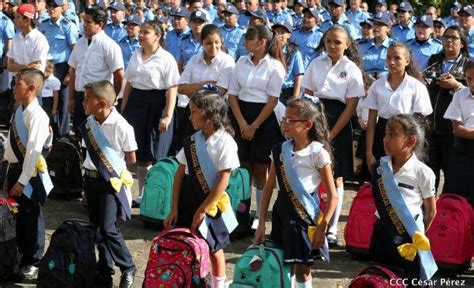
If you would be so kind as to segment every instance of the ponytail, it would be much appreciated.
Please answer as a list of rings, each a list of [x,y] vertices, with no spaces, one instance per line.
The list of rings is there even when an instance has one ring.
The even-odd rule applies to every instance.
[[[250,27],[247,31],[246,35],[246,39],[259,39],[257,40],[266,39],[267,41],[265,54],[269,54],[271,57],[280,61],[286,69],[285,59],[282,48],[282,44],[272,31],[264,25],[255,25],[257,26]]]

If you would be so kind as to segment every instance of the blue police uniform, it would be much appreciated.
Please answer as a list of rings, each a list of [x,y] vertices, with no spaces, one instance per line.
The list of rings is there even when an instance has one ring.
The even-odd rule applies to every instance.
[[[348,9],[345,13],[345,14],[350,22],[351,20],[351,22],[359,32],[360,35],[361,28],[360,23],[363,22],[367,21],[369,18],[370,17],[369,14],[364,11],[360,9],[359,9],[355,12],[352,11],[352,9]]]
[[[80,21],[78,16],[73,10],[72,12],[70,7],[66,13],[63,13],[63,17],[67,18],[73,22],[79,30]]]
[[[322,7],[318,7],[310,8],[309,9],[317,11],[321,18],[322,17],[323,22],[331,19],[331,17],[329,13],[325,8],[321,6]]]
[[[323,34],[319,29],[317,25],[310,30],[306,31],[302,28],[297,29],[293,31],[290,40],[290,42],[295,44],[301,53],[303,58],[304,68],[306,69],[310,63],[317,55],[316,49],[320,42],[322,38]]]
[[[352,24],[352,22],[346,19],[345,19],[341,16],[337,22],[338,23],[334,23],[331,19],[325,21],[321,24],[320,29],[323,33],[324,32],[330,29],[333,25],[337,24],[345,27],[349,33],[349,34],[353,40],[356,40],[360,38],[360,34],[356,27]]]
[[[418,69],[422,70],[426,69],[428,65],[428,61],[431,56],[438,53],[442,51],[443,47],[440,42],[431,38],[423,43],[419,43],[416,39],[409,40],[406,45],[411,48],[412,52],[412,58],[415,64]]]
[[[165,40],[165,49],[173,55],[176,61],[179,61],[181,43],[183,39],[184,36],[189,35],[191,31],[189,27],[187,27],[180,33],[178,33],[176,29],[173,30],[167,33]]]
[[[293,15],[297,14],[294,12],[296,11],[292,11],[294,10],[287,8],[289,7],[285,7],[283,10],[282,8],[283,12],[284,12],[288,14],[293,18]]]
[[[144,9],[144,17],[145,21],[152,21],[154,18],[155,17],[152,11],[146,7]]]
[[[47,38],[49,45],[49,54],[52,58],[53,64],[64,63],[68,61],[72,51],[70,47],[71,45],[75,45],[79,37],[78,34],[76,25],[72,21],[62,16],[55,22],[51,19],[43,20],[40,30],[45,36]]]
[[[225,25],[218,28],[220,29],[223,41],[229,55],[236,59],[236,55],[238,47],[242,37],[245,33],[245,28],[236,24],[234,27],[228,27]]]
[[[267,17],[269,21],[273,24],[281,24],[287,26],[293,26],[293,21],[290,15],[286,13],[282,10],[281,10],[277,12],[269,11],[267,11]]]
[[[458,26],[459,24],[459,20],[452,17],[452,16],[448,16],[444,18],[443,19],[446,24],[446,27],[454,26]]]
[[[5,45],[7,41],[12,39],[15,35],[14,25],[12,21],[1,11],[0,12],[0,36],[1,34],[0,41],[0,60],[4,59],[3,58],[3,54],[6,48],[6,46]]]
[[[238,21],[237,21],[240,26],[247,27],[249,26],[249,22],[250,18],[246,13],[245,9],[244,11],[239,11]]]
[[[293,16],[292,14],[293,22],[293,29],[296,29],[300,27],[302,23],[303,18],[303,14],[297,15],[296,12]]]
[[[192,33],[185,35],[182,39],[179,58],[183,63],[184,67],[185,66],[192,56],[193,56],[201,52],[202,52],[203,49],[200,41],[196,41],[193,36]]]
[[[207,11],[209,16],[210,16],[210,21],[213,22],[214,22],[215,19],[218,18],[218,13],[217,8],[213,5],[212,4],[209,6],[204,6],[203,8]]]
[[[128,64],[132,55],[134,51],[140,47],[138,38],[131,38],[127,37],[125,37],[118,43],[121,49],[124,63],[125,70],[128,66]]]
[[[225,22],[218,17],[216,17],[213,22],[213,24],[219,27],[223,26],[224,24],[225,26]]]
[[[466,32],[466,37],[468,45],[468,50],[471,59],[474,58],[474,27],[471,27],[470,31],[467,34]]]
[[[49,14],[46,12],[42,13],[44,14],[39,15],[37,20],[38,20],[39,23],[41,23],[46,20],[50,18]]]
[[[127,36],[126,25],[122,23],[117,24],[111,23],[105,26],[104,32],[111,38],[116,42],[118,42]]]
[[[379,74],[384,76],[388,71],[385,65],[386,57],[389,46],[395,41],[388,36],[381,44],[378,48],[374,39],[369,40],[366,44],[359,46],[361,57],[363,61],[363,70],[367,73],[373,75]]]
[[[247,55],[248,53],[248,52],[245,47],[245,33],[244,33],[241,38],[238,45],[235,57],[236,61],[241,57]]]
[[[287,55],[289,54],[288,49],[288,45],[286,45],[283,49],[283,51],[287,65],[287,70],[285,78],[283,82],[282,87],[283,89],[288,88],[294,87],[295,86],[295,82],[294,80],[295,76],[304,74],[305,70],[302,55],[300,51],[296,49],[295,50],[291,55]]]
[[[410,40],[415,38],[415,35],[414,22],[410,22],[408,26],[404,27],[400,24],[398,24],[392,27],[392,32],[391,36],[393,40],[399,41],[402,42],[406,42]]]

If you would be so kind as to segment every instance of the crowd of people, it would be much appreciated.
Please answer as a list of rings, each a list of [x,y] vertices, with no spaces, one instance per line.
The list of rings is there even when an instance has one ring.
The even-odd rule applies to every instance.
[[[5,189],[21,204],[17,228],[22,277],[35,277],[44,249],[43,197],[36,183],[37,160],[43,149],[70,132],[81,136],[87,155],[85,161],[85,190],[91,222],[97,226],[99,256],[97,280],[101,287],[111,285],[115,264],[122,272],[121,287],[132,287],[136,269],[117,224],[117,214],[124,219],[130,218],[131,208],[140,206],[147,171],[162,157],[175,154],[180,164],[175,180],[172,209],[164,225],[197,228],[211,206],[220,199],[233,169],[243,165],[250,172],[257,205],[253,227],[256,231],[255,242],[264,241],[265,219],[274,185],[280,189],[273,209],[271,238],[282,245],[286,264],[294,264],[297,287],[312,287],[310,268],[317,254],[327,259],[327,248],[338,244],[337,231],[344,195],[344,182],[354,175],[353,128],[363,131],[356,156],[362,160],[360,181],[369,181],[389,170],[398,187],[387,185],[386,190],[395,189],[407,204],[399,209],[407,209],[415,219],[407,225],[422,233],[428,229],[436,213],[435,197],[442,171],[445,181],[443,191],[460,194],[474,204],[474,184],[467,180],[474,175],[473,160],[474,36],[474,7],[454,2],[444,19],[436,7],[431,7],[416,16],[410,2],[389,5],[383,0],[362,4],[361,0],[293,1],[291,9],[286,0],[218,2],[194,0],[182,4],[180,0],[119,2],[97,1],[37,0],[32,3],[5,0],[0,3],[0,56],[2,60],[1,91],[12,89],[12,122],[5,158],[10,164]],[[431,277],[428,260],[416,258],[415,262],[402,259],[382,220],[389,214],[380,212],[370,248],[377,260],[405,267],[407,278]],[[223,223],[216,223],[207,239],[211,249],[212,287],[223,287],[226,278],[223,248],[230,242]],[[135,162],[139,196],[132,200],[128,187],[112,187],[106,179],[120,177]],[[327,209],[321,212],[318,194],[320,184],[327,190]],[[377,187],[374,197],[384,203],[387,195]],[[204,170],[206,186],[194,169]],[[33,193],[25,193],[29,184],[34,182]],[[411,232],[402,236],[410,243]],[[196,168],[196,152],[201,166]],[[208,169],[214,176],[208,180]]]

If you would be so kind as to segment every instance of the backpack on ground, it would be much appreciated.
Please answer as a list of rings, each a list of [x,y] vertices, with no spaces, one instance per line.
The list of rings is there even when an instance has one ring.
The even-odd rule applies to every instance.
[[[354,255],[358,255],[365,256],[370,254],[369,249],[375,223],[378,218],[375,216],[376,208],[370,183],[364,183],[359,190],[354,198],[350,209],[347,223],[344,230],[344,237],[346,244],[346,251]]]
[[[235,230],[231,233],[231,237],[235,237],[236,238],[248,235],[251,231],[252,219],[250,215],[251,198],[250,179],[249,173],[247,169],[241,167],[233,171],[229,180],[229,184],[226,190],[230,198],[232,207],[234,211],[238,224]]]
[[[436,203],[437,209],[437,213],[430,228],[426,234],[430,241],[432,254],[440,270],[455,271],[463,271],[470,267],[472,253],[468,253],[473,250],[474,240],[472,238],[473,221],[472,217],[473,213],[472,208],[465,198],[459,195],[453,194],[442,194]]]
[[[236,264],[232,284],[228,287],[233,288],[256,287],[291,287],[291,265],[284,264],[283,257],[283,251],[275,247],[275,245],[271,242],[265,242],[265,244],[255,245],[251,245],[243,255],[238,260]]]
[[[362,270],[351,282],[348,288],[404,288],[406,287],[401,279],[397,275],[387,268],[381,265],[370,265]]]
[[[95,243],[94,244],[95,230],[94,225],[92,224],[76,220],[67,220],[60,225],[52,235],[51,241],[46,253],[40,263],[37,283],[37,287],[56,287],[60,288],[69,287],[94,287],[94,280],[96,272]]]
[[[53,144],[52,148],[47,158],[47,162],[48,168],[54,187],[50,194],[54,195],[68,195],[81,196],[83,185],[82,167],[83,161],[82,150],[80,144],[80,139],[74,136],[65,136],[60,138],[57,142]]]
[[[179,165],[179,164],[175,157],[163,157],[156,164],[151,167],[146,176],[143,195],[140,205],[140,217],[146,225],[152,225],[162,227],[164,221],[168,215],[171,209],[172,196],[174,177]]]
[[[209,247],[207,243],[201,236],[186,228],[176,228],[161,232],[158,236],[153,239],[153,243],[150,249],[148,261],[145,272],[145,279],[143,283],[143,288],[168,287],[181,287],[185,288],[196,287],[209,287],[206,278],[209,272]]]
[[[14,274],[18,272],[17,242],[16,239],[16,217],[9,207],[6,198],[0,198],[0,281],[14,275]]]

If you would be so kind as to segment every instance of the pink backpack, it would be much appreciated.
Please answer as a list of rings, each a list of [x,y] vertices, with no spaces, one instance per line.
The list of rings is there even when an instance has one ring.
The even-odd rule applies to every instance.
[[[209,272],[209,247],[206,241],[198,234],[186,228],[177,228],[169,230],[164,230],[158,236],[153,239],[153,243],[150,249],[149,257],[145,273],[145,279],[143,285],[144,288],[167,287],[207,287],[209,286],[205,278]]]
[[[432,253],[440,269],[445,270],[452,270],[461,271],[470,267],[471,258],[473,249],[473,225],[473,213],[472,208],[464,197],[454,194],[442,194],[437,201],[437,213],[433,222],[426,234],[430,240]]]
[[[348,288],[404,288],[406,287],[402,279],[396,276],[393,272],[386,268],[382,266],[378,265],[372,265],[365,268],[359,273],[357,277],[352,280]]]
[[[355,254],[368,255],[370,243],[375,223],[378,218],[375,216],[376,208],[370,183],[364,183],[361,187],[353,200],[349,213],[348,220],[344,232],[344,237],[346,244],[346,250],[351,253]]]

